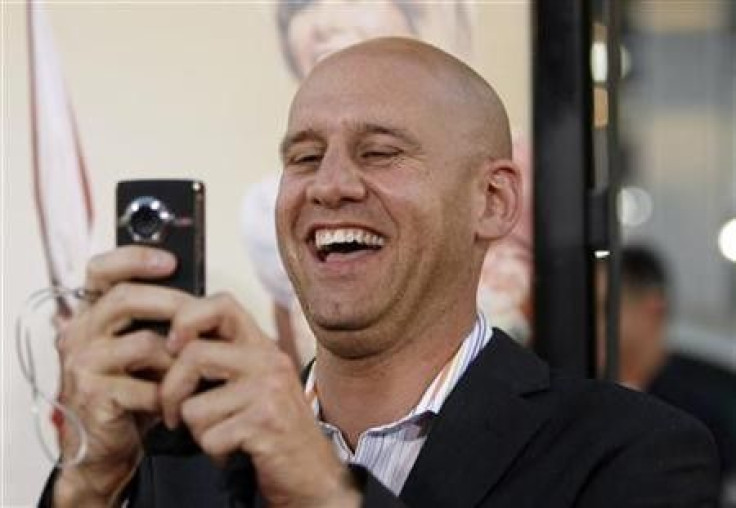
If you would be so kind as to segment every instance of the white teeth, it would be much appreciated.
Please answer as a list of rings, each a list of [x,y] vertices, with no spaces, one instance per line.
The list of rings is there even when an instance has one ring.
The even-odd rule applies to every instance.
[[[347,243],[356,243],[368,246],[377,247],[383,246],[385,242],[384,238],[380,236],[365,230],[356,228],[341,228],[337,229],[320,229],[315,232],[315,244],[318,250],[334,244]]]

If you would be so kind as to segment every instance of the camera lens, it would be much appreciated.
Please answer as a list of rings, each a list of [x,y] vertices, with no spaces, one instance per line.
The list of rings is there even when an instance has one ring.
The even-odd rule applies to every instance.
[[[158,232],[159,232],[163,224],[159,213],[148,207],[141,207],[138,211],[134,212],[131,218],[131,227],[136,234],[142,237],[150,238]]]
[[[126,220],[129,231],[134,240],[139,242],[154,243],[159,242],[166,227],[173,219],[173,217],[164,204],[159,200],[152,197],[147,196],[140,197],[130,203],[126,212]]]

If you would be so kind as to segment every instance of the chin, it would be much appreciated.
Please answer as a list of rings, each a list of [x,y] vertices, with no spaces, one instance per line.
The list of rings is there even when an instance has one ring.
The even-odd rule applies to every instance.
[[[317,336],[318,348],[328,352],[331,356],[347,360],[362,360],[376,355],[381,352],[381,345],[367,335],[354,331],[344,330],[324,330]]]
[[[309,321],[316,334],[320,331],[329,332],[354,332],[365,329],[370,324],[370,320],[354,315],[341,315],[313,313]]]
[[[350,298],[351,295],[344,294],[337,298],[325,299],[315,299],[304,308],[305,314],[312,329],[317,333],[321,330],[328,332],[357,331],[370,327],[376,320],[376,313],[369,309],[365,298]]]
[[[375,320],[371,319],[366,315],[358,315],[354,313],[346,314],[327,313],[323,314],[318,312],[313,314],[307,319],[318,343],[321,348],[325,349],[335,356],[346,359],[360,359],[373,355],[380,350],[380,344],[373,338],[374,334],[373,327]]]

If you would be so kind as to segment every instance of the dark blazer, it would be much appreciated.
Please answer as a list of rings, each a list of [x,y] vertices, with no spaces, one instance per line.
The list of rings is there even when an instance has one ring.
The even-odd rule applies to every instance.
[[[657,376],[647,388],[647,392],[695,417],[707,426],[712,433],[720,456],[722,473],[727,476],[736,475],[736,372],[730,371],[704,360],[679,354],[672,354]]]
[[[435,422],[398,499],[363,468],[352,467],[363,489],[366,507],[456,507],[521,508],[602,507],[621,508],[654,507],[716,507],[718,476],[717,456],[711,437],[700,423],[672,408],[642,394],[601,382],[566,378],[551,373],[546,364],[497,329],[491,341],[467,371],[448,398]],[[230,493],[238,478],[236,466],[225,475],[210,464],[206,457],[146,457],[132,486],[130,500],[133,507],[250,506]]]

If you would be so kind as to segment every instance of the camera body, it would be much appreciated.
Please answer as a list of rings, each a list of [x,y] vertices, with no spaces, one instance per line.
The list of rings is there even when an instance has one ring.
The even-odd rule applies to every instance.
[[[156,180],[131,180],[119,182],[116,189],[117,217],[117,245],[140,244],[160,248],[171,252],[177,258],[177,267],[174,273],[168,278],[156,282],[159,284],[180,289],[196,296],[203,296],[205,292],[205,188],[201,181],[193,180]]]
[[[205,295],[205,188],[202,182],[194,180],[132,180],[119,182],[116,190],[117,246],[133,244],[147,245],[169,251],[177,258],[176,270],[168,278],[142,281],[148,284],[155,284],[176,288],[197,296]],[[146,434],[144,446],[150,455],[191,455],[200,451],[185,425],[170,431],[159,423]],[[141,329],[150,329],[165,337],[168,332],[169,322],[136,320],[120,334],[124,334]],[[197,391],[209,389],[218,383],[202,380]],[[146,372],[136,374],[146,377]]]

